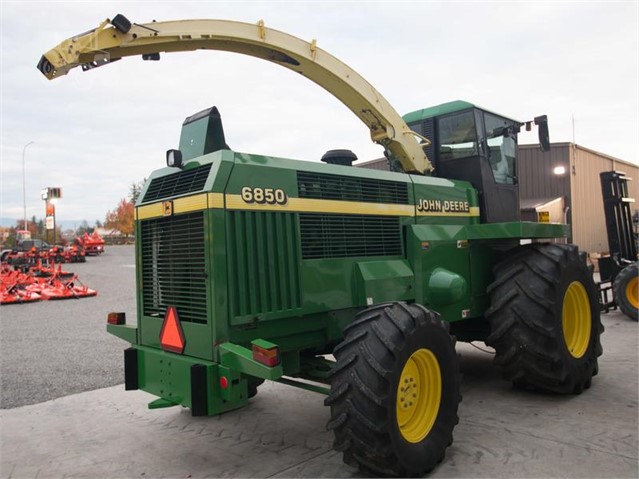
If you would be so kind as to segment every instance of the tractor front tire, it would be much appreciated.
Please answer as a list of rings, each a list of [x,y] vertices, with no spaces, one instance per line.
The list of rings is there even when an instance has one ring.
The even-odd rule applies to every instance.
[[[638,321],[639,291],[638,264],[635,262],[625,267],[618,273],[613,282],[613,293],[615,301],[620,310],[627,316],[634,321]]]
[[[249,399],[254,397],[257,395],[259,386],[264,383],[264,379],[256,378],[251,378],[247,379],[247,394]]]
[[[531,244],[516,249],[494,269],[495,281],[487,288],[491,298],[491,307],[485,312],[492,330],[485,343],[495,348],[495,363],[502,368],[504,377],[518,387],[537,389],[562,394],[578,394],[590,387],[592,378],[598,371],[598,358],[602,353],[600,338],[603,328],[601,324],[597,290],[586,265],[579,257],[577,248],[571,245]]]
[[[331,392],[324,402],[331,408],[331,418],[327,426],[335,433],[334,449],[343,453],[344,462],[370,473],[401,477],[421,475],[431,470],[442,461],[447,447],[452,443],[454,426],[458,423],[457,409],[461,399],[460,388],[459,360],[454,347],[455,341],[449,334],[448,325],[439,320],[437,315],[418,305],[402,303],[390,303],[369,308],[361,312],[344,331],[345,339],[334,350],[336,364],[330,374]]]

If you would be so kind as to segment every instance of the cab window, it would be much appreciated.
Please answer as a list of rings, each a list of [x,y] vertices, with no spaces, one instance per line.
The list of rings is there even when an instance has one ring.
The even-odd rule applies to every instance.
[[[516,173],[516,148],[517,150],[516,138],[512,129],[513,124],[509,121],[491,114],[485,113],[484,118],[490,165],[496,182],[503,184],[514,184]]]
[[[468,111],[438,119],[438,129],[440,149],[439,154],[439,159],[443,161],[479,155],[478,142],[474,115],[472,111]]]

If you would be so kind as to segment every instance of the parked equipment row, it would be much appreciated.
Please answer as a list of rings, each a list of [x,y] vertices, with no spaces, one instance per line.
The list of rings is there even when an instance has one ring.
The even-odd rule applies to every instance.
[[[89,288],[80,282],[77,274],[63,271],[61,264],[49,266],[44,266],[39,260],[37,265],[25,271],[20,268],[15,268],[4,264],[0,270],[0,305],[27,303],[44,300],[78,299],[97,295],[97,291]]]

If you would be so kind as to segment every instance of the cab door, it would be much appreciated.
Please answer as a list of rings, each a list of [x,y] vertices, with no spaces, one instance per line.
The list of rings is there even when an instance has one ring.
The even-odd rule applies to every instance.
[[[483,111],[484,136],[480,142],[482,146],[482,156],[480,163],[482,182],[481,194],[483,206],[482,217],[488,223],[520,221],[519,191],[517,177],[517,145],[516,128],[512,121]]]

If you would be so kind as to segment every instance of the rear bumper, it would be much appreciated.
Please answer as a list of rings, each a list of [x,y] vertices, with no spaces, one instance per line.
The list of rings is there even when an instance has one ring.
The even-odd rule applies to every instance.
[[[219,362],[178,354],[154,347],[139,345],[138,328],[125,324],[107,324],[107,331],[132,344],[124,353],[125,390],[141,389],[160,398],[149,404],[149,408],[155,408],[181,405],[190,408],[194,416],[214,415],[244,406],[248,400],[248,377],[254,377],[264,379],[276,380],[282,377],[283,371],[281,364],[267,366],[254,358],[250,349],[231,343],[223,343],[217,346],[216,352]],[[277,345],[258,339],[252,343],[271,346],[277,349]]]
[[[154,395],[164,401],[153,401],[149,406],[153,408],[175,405],[180,405],[191,409],[193,416],[206,416],[214,415],[244,406],[248,401],[247,381],[240,373],[213,362],[190,357],[183,356],[157,349],[136,345],[124,351],[125,371],[125,389],[130,390],[139,389]]]
[[[247,405],[248,397],[248,377],[256,377],[275,380],[281,378],[283,373],[281,365],[269,367],[249,358],[250,351],[240,346],[226,343],[220,346],[222,364],[181,355],[154,348],[137,345],[133,345],[124,351],[125,389],[130,390],[140,389],[161,398],[149,404],[149,408],[155,408],[180,405],[190,408],[194,416],[212,416]]]
[[[169,353],[161,350],[139,346],[133,346],[124,351],[124,382],[126,390],[140,389],[161,398],[165,406],[178,405],[190,408],[193,416],[209,416],[242,406],[246,403],[246,392],[241,392],[240,380],[235,385],[235,395],[221,389],[219,365],[215,363]],[[154,401],[152,408],[157,406],[158,402]]]

